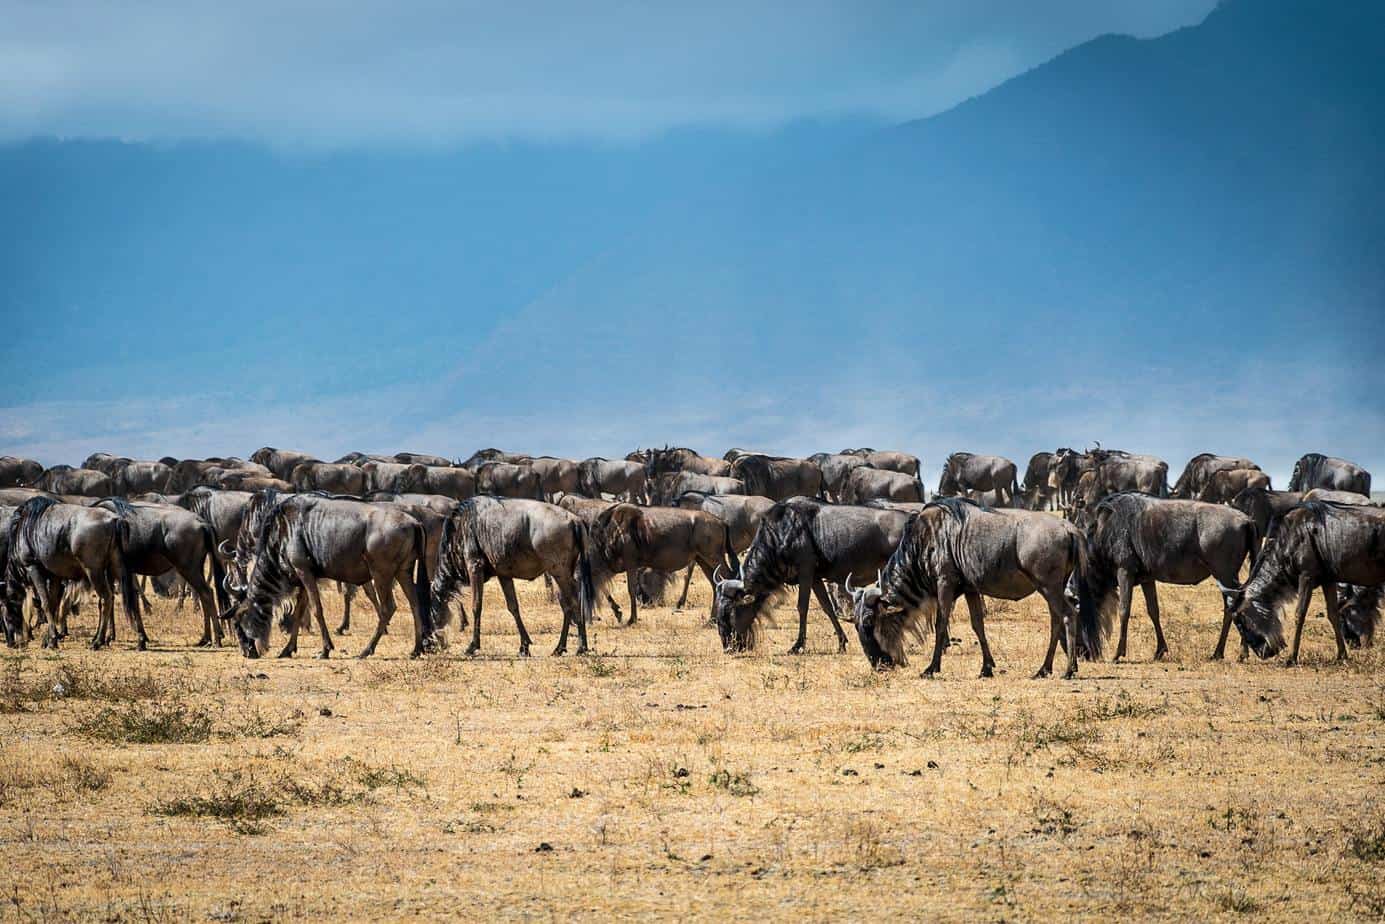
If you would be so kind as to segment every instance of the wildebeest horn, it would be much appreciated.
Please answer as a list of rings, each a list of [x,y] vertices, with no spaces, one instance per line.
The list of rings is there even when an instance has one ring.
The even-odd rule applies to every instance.
[[[878,569],[877,578],[877,587],[883,588],[883,569]]]
[[[719,563],[714,570],[712,577],[714,586],[720,586],[722,581],[719,577],[719,573],[723,566]]]
[[[858,595],[861,592],[852,587],[852,576],[848,575],[844,584],[844,586],[847,592],[854,597]]]
[[[234,549],[230,547],[229,540],[223,540],[217,547],[217,551],[224,557],[228,558],[234,555]]]

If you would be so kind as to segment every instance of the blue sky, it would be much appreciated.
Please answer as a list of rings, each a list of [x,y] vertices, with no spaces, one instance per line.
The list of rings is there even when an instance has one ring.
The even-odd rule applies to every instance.
[[[74,463],[96,448],[142,456],[247,453],[266,442],[332,456],[354,449],[467,453],[483,444],[583,456],[672,441],[715,453],[737,444],[797,454],[864,443],[913,450],[931,471],[960,448],[1011,455],[1093,442],[1162,454],[1175,466],[1199,450],[1249,453],[1282,480],[1298,453],[1321,450],[1383,468],[1381,188],[1369,166],[1381,136],[1379,64],[1354,72],[1353,30],[1324,15],[1319,36],[1280,0],[1204,20],[1213,2],[680,4],[353,4],[348,14],[321,4],[1,3],[0,66],[1,307],[10,331],[0,347],[0,450]]]

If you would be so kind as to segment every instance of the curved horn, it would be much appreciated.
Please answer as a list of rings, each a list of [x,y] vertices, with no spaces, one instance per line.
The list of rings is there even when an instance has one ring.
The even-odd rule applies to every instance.
[[[229,540],[224,540],[217,545],[217,550],[223,557],[228,558],[232,557],[235,553],[234,547],[231,546]]]
[[[844,583],[844,586],[848,593],[853,593],[855,592],[851,584],[852,576],[848,575]]]
[[[883,588],[883,569],[878,569],[877,578],[877,587]]]
[[[712,576],[714,586],[719,586],[723,581],[719,578],[719,574],[723,566],[718,564]]]

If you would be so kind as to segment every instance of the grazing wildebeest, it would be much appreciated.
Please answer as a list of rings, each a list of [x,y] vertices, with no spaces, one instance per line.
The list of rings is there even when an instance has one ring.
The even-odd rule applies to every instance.
[[[300,493],[263,506],[255,542],[254,566],[240,601],[222,616],[234,621],[244,656],[254,658],[267,652],[273,608],[292,594],[302,594],[311,606],[322,638],[320,657],[327,658],[334,647],[327,628],[317,584],[321,578],[357,585],[372,584],[371,603],[377,606],[378,620],[376,631],[358,657],[369,657],[385,634],[396,609],[392,588],[397,583],[412,610],[414,625],[413,657],[422,653],[433,634],[427,564],[427,539],[423,525],[405,511],[391,506]],[[304,620],[291,611],[281,621],[281,629],[291,636],[278,657],[289,657],[296,651],[298,631]]]
[[[541,481],[539,475],[525,464],[519,464],[497,461],[484,463],[474,473],[474,494],[524,499],[542,500]],[[450,470],[466,472],[464,468]]]
[[[392,461],[388,462],[369,460],[357,464],[366,475],[366,493],[379,492],[387,492],[396,493],[404,489],[402,480],[411,467],[411,465]]]
[[[294,469],[290,480],[294,489],[301,492],[323,491],[330,494],[362,495],[369,491],[365,469],[357,465],[313,462],[300,465]]]
[[[1126,657],[1128,627],[1133,589],[1140,586],[1156,636],[1155,661],[1164,658],[1169,650],[1161,627],[1156,582],[1193,586],[1212,576],[1223,594],[1224,619],[1213,659],[1223,658],[1241,566],[1249,558],[1253,565],[1261,537],[1252,518],[1230,507],[1196,501],[1162,499],[1135,492],[1124,492],[1105,497],[1090,512],[1088,535],[1091,552],[1087,580],[1090,596],[1083,604],[1083,623],[1093,619],[1089,608],[1095,607],[1105,628],[1110,626],[1119,604],[1120,632],[1114,659]]]
[[[579,463],[579,481],[577,492],[594,499],[599,499],[607,495],[635,503],[642,503],[647,500],[645,467],[639,462],[621,460],[617,461],[594,456]]]
[[[58,465],[47,469],[34,485],[39,489],[61,495],[73,495],[97,498],[111,496],[114,492],[114,484],[111,478],[103,472],[87,469],[75,469],[67,465]]]
[[[1018,492],[1017,468],[1014,462],[1003,457],[988,455],[979,455],[968,452],[954,452],[945,461],[937,492],[939,496],[946,497],[991,491],[996,493],[998,506],[1011,506]]]
[[[599,513],[590,532],[591,545],[600,562],[598,572],[605,576],[625,572],[630,603],[629,624],[634,624],[638,618],[636,582],[640,569],[668,572],[689,569],[676,610],[685,604],[692,566],[699,566],[714,589],[713,575],[718,567],[725,567],[727,528],[718,519],[701,511],[672,507],[642,507],[622,502]]]
[[[1057,494],[1050,481],[1050,471],[1054,453],[1042,451],[1032,455],[1028,463],[1024,477],[1019,487],[1019,491],[1025,508],[1036,511],[1057,509],[1056,498]]]
[[[578,655],[588,651],[587,628],[596,594],[585,526],[576,515],[543,501],[478,497],[461,503],[444,525],[437,572],[432,589],[435,616],[439,631],[447,626],[452,615],[446,605],[455,597],[460,584],[472,589],[473,633],[466,654],[479,652],[484,581],[493,576],[498,579],[520,637],[519,656],[528,656],[532,641],[522,620],[513,583],[514,579],[531,580],[547,574],[556,585],[564,620],[554,655],[565,654],[570,625],[576,623],[579,637]]]
[[[1347,652],[1339,605],[1338,584],[1348,584],[1372,587],[1385,583],[1385,511],[1378,507],[1343,505],[1310,500],[1285,514],[1278,522],[1270,540],[1233,605],[1235,622],[1249,648],[1262,658],[1272,657],[1284,648],[1280,610],[1297,594],[1296,624],[1288,664],[1297,663],[1302,632],[1313,588],[1321,587],[1337,647],[1336,660],[1346,660]]]
[[[560,494],[570,494],[577,491],[579,482],[578,463],[572,460],[546,456],[533,457],[528,466],[539,476],[542,495],[551,502]]]
[[[1202,453],[1191,458],[1170,491],[1169,496],[1176,499],[1198,499],[1212,476],[1221,471],[1240,470],[1259,470],[1259,466],[1249,459],[1242,457],[1219,456],[1211,453]]]
[[[824,499],[822,471],[812,462],[805,459],[774,457],[756,454],[742,454],[731,463],[730,476],[740,480],[745,484],[746,493],[766,497],[777,501],[795,497],[811,497]]]
[[[379,454],[369,454],[357,451],[352,451],[333,461],[333,464],[343,464],[362,465],[370,461],[390,463],[400,462],[392,456]]]
[[[730,471],[730,463],[725,460],[703,456],[688,448],[666,446],[662,449],[649,449],[642,453],[646,470],[647,481],[652,482],[665,473],[683,472],[713,476],[727,476]],[[638,461],[628,457],[627,461]]]
[[[321,461],[311,454],[265,446],[250,455],[250,461],[264,466],[277,478],[284,481],[290,481],[295,468],[299,465]]]
[[[922,486],[915,477],[901,473],[862,467],[850,472],[838,501],[847,504],[864,504],[870,500],[883,499],[898,502],[923,502]]]
[[[398,493],[438,495],[461,501],[474,496],[479,492],[480,475],[464,468],[431,466],[420,464],[413,464],[397,479]],[[483,466],[487,470],[486,487],[491,489],[507,487],[506,474]],[[508,489],[520,492],[529,490],[531,485],[519,479],[508,484]],[[494,489],[485,493],[500,493]]]
[[[1317,453],[1307,453],[1296,462],[1287,490],[1306,492],[1315,488],[1355,492],[1369,496],[1371,492],[1371,475],[1363,468],[1351,462]]]
[[[47,623],[43,647],[58,647],[58,623],[64,582],[84,581],[99,599],[99,622],[90,644],[93,649],[104,647],[115,640],[114,589],[118,585],[126,614],[137,635],[137,650],[146,650],[149,641],[140,616],[133,574],[126,561],[130,526],[108,510],[64,504],[45,497],[33,497],[21,505],[10,521],[6,588],[11,597],[7,613],[14,614],[26,587],[32,592]]]
[[[172,571],[186,583],[198,601],[203,613],[204,627],[197,646],[222,645],[222,630],[218,616],[232,604],[224,585],[224,572],[216,547],[218,543],[211,525],[192,512],[177,506],[126,501],[119,498],[106,498],[97,505],[115,514],[129,525],[129,535],[125,549],[125,567],[136,575],[160,576]],[[205,576],[209,558],[213,580],[210,587]]]
[[[0,456],[0,488],[30,486],[35,484],[42,476],[44,469],[41,463],[34,460],[10,456]]]
[[[1339,586],[1339,613],[1345,640],[1349,647],[1372,647],[1374,634],[1380,619],[1382,605],[1385,601],[1385,583],[1371,586],[1343,584]]]
[[[929,504],[909,521],[904,535],[874,584],[861,589],[848,586],[855,610],[857,631],[865,654],[875,669],[905,665],[904,637],[909,632],[920,636],[933,628],[934,652],[924,677],[939,672],[943,653],[950,641],[949,618],[957,598],[965,597],[982,656],[980,677],[992,677],[995,664],[985,635],[983,596],[1017,601],[1037,592],[1046,602],[1050,615],[1050,635],[1046,656],[1035,677],[1050,676],[1058,644],[1062,643],[1067,654],[1066,679],[1076,675],[1079,646],[1093,657],[1100,657],[1100,627],[1094,616],[1079,628],[1079,616],[1063,593],[1071,576],[1085,592],[1085,572],[1088,566],[1086,539],[1074,525],[1039,512],[1008,509],[987,509],[962,498],[944,498]]]
[[[836,633],[839,650],[845,650],[846,640],[824,582],[840,583],[850,577],[867,579],[878,572],[898,544],[909,517],[905,513],[859,506],[831,505],[805,496],[777,502],[764,516],[737,576],[716,582],[714,613],[722,643],[726,651],[742,651],[755,647],[756,624],[769,599],[787,585],[798,585],[799,632],[790,653],[801,653],[806,643],[807,613],[810,595],[816,594]]]
[[[1196,499],[1210,503],[1229,503],[1243,491],[1254,489],[1270,489],[1271,482],[1269,476],[1259,469],[1221,469],[1206,479],[1201,490],[1196,494]]]
[[[673,506],[679,496],[692,491],[710,494],[747,494],[746,486],[740,479],[723,476],[712,476],[689,472],[674,472],[660,475],[650,487],[649,493],[651,502],[660,505]]]
[[[828,453],[822,452],[808,457],[822,472],[823,489],[826,496],[834,502],[841,502],[847,479],[856,468],[871,467],[864,455],[853,453]]]
[[[917,477],[921,476],[921,464],[917,456],[898,451],[882,451],[869,448],[843,449],[841,455],[853,455],[863,458],[873,468],[901,473]]]
[[[489,448],[477,451],[464,461],[460,461],[453,463],[459,467],[475,470],[485,463],[498,461],[514,464],[527,464],[531,457],[527,454],[509,452],[493,448]]]

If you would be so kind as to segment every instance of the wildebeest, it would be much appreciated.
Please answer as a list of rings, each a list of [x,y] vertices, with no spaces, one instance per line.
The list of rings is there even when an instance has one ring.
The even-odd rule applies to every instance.
[[[1168,497],[1167,473],[1168,467],[1167,463],[1153,456],[1141,455],[1120,451],[1096,449],[1089,453],[1093,461],[1099,498],[1116,493],[1131,491],[1143,493],[1158,497]]]
[[[251,492],[228,490],[219,490],[203,486],[183,493],[176,498],[176,504],[193,513],[212,527],[219,553],[224,561],[233,556],[231,548],[236,542],[240,532],[243,520],[254,496]]]
[[[528,454],[509,452],[493,448],[489,448],[476,451],[465,461],[456,461],[455,465],[475,471],[480,466],[488,462],[500,461],[515,464],[526,464],[531,458]]]
[[[219,614],[229,608],[231,602],[224,585],[224,572],[216,547],[218,543],[211,525],[193,513],[178,506],[127,501],[119,498],[106,498],[98,506],[115,514],[129,525],[129,533],[125,548],[125,567],[136,575],[160,576],[172,571],[186,583],[198,601],[203,613],[203,634],[196,644],[202,646],[222,643],[222,632]],[[209,563],[213,579],[210,587],[205,576]]]
[[[746,486],[740,479],[723,476],[712,476],[689,472],[662,473],[649,487],[649,499],[653,504],[670,506],[674,505],[678,497],[689,492],[697,492],[711,494],[747,494]]]
[[[1050,459],[1049,472],[1049,483],[1057,498],[1058,504],[1065,508],[1070,506],[1082,475],[1095,467],[1095,463],[1090,454],[1078,452],[1070,448],[1063,447],[1056,450]]]
[[[367,475],[362,467],[350,464],[312,462],[299,465],[294,469],[290,480],[294,489],[300,492],[322,491],[331,494],[363,495],[369,491]]]
[[[1170,497],[1177,499],[1199,499],[1208,482],[1217,472],[1235,470],[1259,470],[1259,466],[1249,459],[1242,457],[1220,456],[1210,453],[1201,453],[1191,458],[1170,491]]]
[[[871,467],[865,456],[857,453],[824,453],[813,454],[807,459],[817,465],[822,474],[823,490],[827,497],[836,502],[841,502],[847,479],[856,468]]]
[[[90,644],[93,649],[104,647],[115,640],[114,593],[118,585],[126,614],[137,636],[136,650],[146,650],[149,641],[139,611],[134,576],[126,561],[130,527],[117,516],[104,509],[63,504],[46,497],[33,497],[21,505],[10,520],[6,588],[10,597],[5,611],[11,619],[21,611],[24,588],[31,590],[47,623],[43,647],[58,647],[58,622],[64,582],[84,581],[99,599],[99,622]],[[11,626],[15,633],[22,632],[22,626]]]
[[[1335,637],[1338,661],[1347,659],[1347,651],[1338,598],[1339,583],[1371,587],[1385,583],[1385,510],[1376,507],[1344,505],[1308,500],[1279,519],[1272,536],[1235,601],[1234,619],[1249,648],[1262,658],[1272,657],[1284,648],[1280,609],[1297,594],[1296,624],[1288,664],[1297,663],[1304,624],[1313,589],[1320,587]]]
[[[727,476],[730,471],[730,463],[726,460],[703,456],[689,448],[665,446],[661,449],[649,449],[642,452],[648,481],[652,482],[660,476],[667,473],[682,472],[713,476]],[[638,461],[628,457],[627,461]]]
[[[1037,592],[1046,601],[1050,615],[1050,637],[1045,658],[1035,677],[1050,676],[1058,644],[1062,643],[1067,653],[1066,679],[1076,675],[1079,644],[1094,658],[1100,655],[1100,629],[1092,609],[1079,634],[1079,615],[1063,594],[1070,577],[1076,575],[1079,588],[1085,588],[1084,574],[1088,566],[1085,536],[1070,523],[1039,512],[1006,509],[992,510],[958,497],[936,500],[910,519],[904,535],[874,584],[861,589],[851,587],[857,632],[868,660],[875,669],[905,664],[904,635],[925,633],[933,616],[934,652],[924,676],[936,675],[950,638],[949,618],[957,598],[965,598],[982,654],[981,677],[992,677],[995,664],[984,632],[984,596],[1017,601]]]
[[[404,464],[419,464],[434,467],[451,467],[454,463],[449,459],[440,455],[402,451],[394,454],[394,460]]]
[[[409,464],[392,461],[387,462],[371,460],[358,463],[365,475],[366,489],[364,493],[379,492],[397,493],[403,489],[401,481],[410,468]]]
[[[1056,508],[1056,493],[1050,481],[1050,470],[1054,454],[1045,450],[1032,455],[1028,463],[1024,477],[1019,487],[1019,491],[1024,507],[1030,510],[1051,510]]]
[[[43,474],[44,469],[41,463],[34,460],[7,455],[0,457],[0,488],[28,486],[36,484]]]
[[[311,454],[298,451],[281,449],[265,446],[251,454],[250,461],[266,467],[274,476],[284,481],[290,481],[295,468],[300,465],[321,461]]]
[[[427,543],[426,552],[427,571],[430,575],[436,573],[443,524],[459,502],[453,498],[431,494],[404,494],[389,492],[373,492],[362,498],[366,503],[389,504],[409,514],[423,526]],[[342,621],[336,631],[338,635],[346,635],[350,629],[351,604],[355,595],[356,585],[340,584],[344,604]],[[368,598],[374,593],[373,585],[368,583],[363,585]],[[380,604],[372,599],[372,604],[378,612]]]
[[[1011,506],[1018,492],[1017,469],[1015,463],[1003,457],[962,452],[955,452],[948,457],[944,464],[937,494],[942,497],[947,497],[973,493],[980,494],[989,491],[996,491],[998,506]]]
[[[922,485],[915,477],[901,473],[864,467],[850,471],[838,501],[847,504],[863,504],[871,500],[882,499],[898,502],[923,502]]]
[[[1252,518],[1227,506],[1184,500],[1162,499],[1135,492],[1121,492],[1102,499],[1091,512],[1088,533],[1091,552],[1087,580],[1090,596],[1082,605],[1084,624],[1096,618],[1089,610],[1095,607],[1103,626],[1109,627],[1119,606],[1120,632],[1114,659],[1125,658],[1132,592],[1139,585],[1156,635],[1155,661],[1164,658],[1169,650],[1161,626],[1156,582],[1193,586],[1212,576],[1223,594],[1223,625],[1212,659],[1221,659],[1232,620],[1232,598],[1240,583],[1239,570],[1248,557],[1253,563],[1261,539]]]
[[[466,654],[479,652],[484,581],[493,576],[497,578],[520,637],[519,655],[528,656],[532,641],[522,620],[513,583],[515,579],[532,580],[546,574],[555,582],[564,619],[554,656],[565,654],[570,626],[576,622],[579,638],[578,655],[588,651],[587,628],[596,594],[588,548],[587,531],[579,517],[547,502],[486,496],[462,502],[444,524],[437,572],[431,589],[437,629],[446,629],[452,615],[446,605],[454,598],[461,584],[472,589],[473,633]]]
[[[1373,645],[1373,637],[1381,616],[1382,605],[1385,601],[1385,584],[1369,585],[1342,584],[1338,586],[1339,604],[1339,613],[1345,641],[1349,647],[1369,647]]]
[[[187,459],[179,461],[172,465],[173,475],[163,493],[181,493],[201,484],[219,484],[241,490],[238,480],[256,476],[269,479],[274,479],[273,473],[263,465],[234,458],[211,458],[207,459]]]
[[[253,658],[267,653],[272,609],[292,594],[301,593],[311,606],[323,641],[320,656],[326,659],[334,647],[327,628],[317,584],[321,578],[357,585],[372,584],[371,602],[379,608],[377,630],[358,657],[373,655],[396,610],[392,589],[398,583],[412,611],[414,623],[413,656],[421,655],[432,631],[426,533],[423,526],[406,512],[388,505],[301,494],[260,505],[263,512],[255,541],[254,567],[242,589],[244,597],[222,616],[234,622],[244,656]],[[298,632],[303,620],[287,614],[280,627],[291,636],[278,656],[289,657],[296,651]]]
[[[484,463],[474,472],[475,494],[524,499],[543,500],[540,476],[525,464],[519,464],[497,461]],[[453,471],[466,471],[466,469],[454,469]]]
[[[535,457],[527,464],[539,476],[542,495],[551,502],[558,494],[570,494],[577,491],[579,482],[578,463],[572,460],[546,456]]]
[[[1231,506],[1250,516],[1256,523],[1257,530],[1262,539],[1272,534],[1275,521],[1300,503],[1304,495],[1299,492],[1279,491],[1258,487],[1248,489],[1237,494],[1231,501]]]
[[[1221,469],[1206,479],[1201,489],[1196,495],[1196,499],[1210,503],[1229,503],[1243,491],[1253,489],[1269,489],[1271,484],[1269,476],[1259,469]]]
[[[1363,468],[1351,462],[1317,453],[1307,453],[1296,462],[1287,490],[1304,492],[1317,488],[1346,491],[1367,495],[1371,494],[1371,475]]]
[[[645,467],[640,462],[621,460],[609,460],[598,456],[581,461],[578,466],[579,480],[577,491],[587,497],[597,499],[609,496],[637,503],[647,502]]]
[[[76,469],[66,465],[58,465],[47,469],[37,481],[35,487],[58,495],[74,495],[100,498],[114,494],[114,484],[111,478],[103,472],[87,469]]]
[[[398,493],[413,494],[441,495],[458,501],[468,499],[478,493],[480,476],[465,468],[436,466],[415,463],[407,467],[396,481]],[[530,490],[531,484],[520,476],[507,483],[504,474],[493,468],[483,467],[487,472],[484,485],[490,489],[487,493],[503,493],[499,489],[512,490],[522,492]]]
[[[613,505],[599,514],[589,534],[592,548],[601,561],[600,574],[607,575],[625,572],[630,603],[629,624],[635,623],[638,616],[636,582],[640,568],[669,573],[689,569],[676,609],[685,605],[692,566],[700,567],[714,589],[713,576],[717,568],[725,566],[727,529],[720,520],[702,511],[671,507],[643,507],[624,503]]]
[[[767,498],[755,495],[709,493],[689,490],[678,496],[672,506],[703,511],[718,519],[728,530],[730,543],[729,552],[740,553],[749,549],[762,517],[777,503]]]
[[[917,456],[898,451],[884,451],[867,448],[843,449],[841,455],[854,455],[864,459],[873,468],[919,477],[921,473],[920,461]]]
[[[235,470],[221,470],[216,473],[215,485],[221,489],[251,492],[270,490],[281,492],[290,492],[295,489],[292,484],[275,477],[251,471]]]
[[[1367,495],[1357,492],[1315,488],[1306,492],[1303,496],[1303,502],[1316,500],[1339,504],[1362,506],[1373,506],[1377,504]]]
[[[799,496],[825,499],[823,492],[823,478],[821,470],[810,460],[751,454],[742,454],[731,462],[730,476],[744,482],[746,493],[767,497],[777,501]]]
[[[358,451],[351,451],[333,461],[333,464],[340,464],[363,465],[368,462],[400,463],[394,456],[379,454],[369,454]]]
[[[806,643],[807,610],[810,596],[814,594],[831,621],[841,651],[845,649],[846,639],[824,582],[840,583],[851,577],[867,580],[878,572],[897,546],[909,516],[903,512],[858,506],[830,505],[804,496],[776,503],[764,516],[737,576],[716,582],[714,613],[723,646],[727,651],[741,651],[755,647],[756,624],[770,598],[787,585],[798,585],[799,632],[790,653],[801,653]]]

